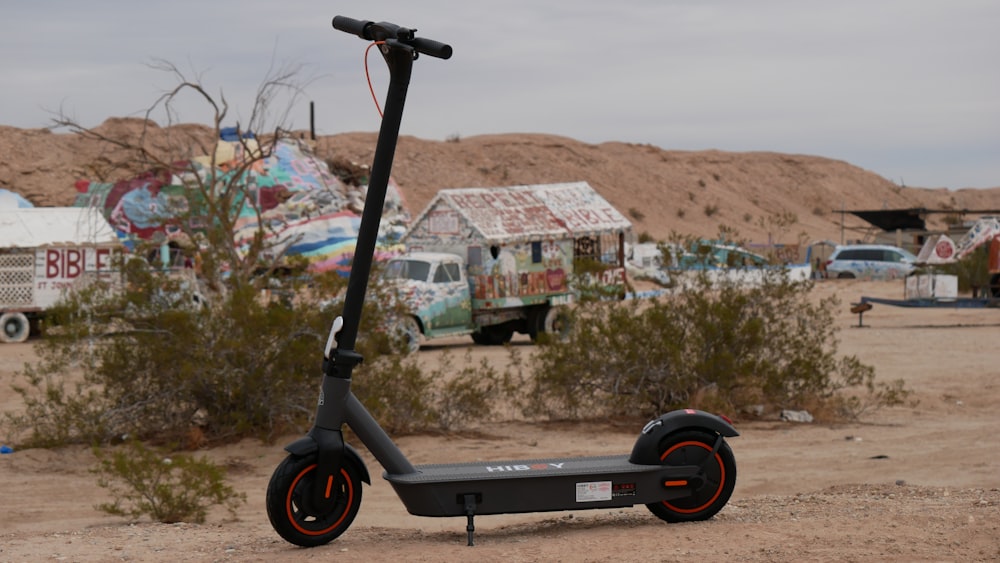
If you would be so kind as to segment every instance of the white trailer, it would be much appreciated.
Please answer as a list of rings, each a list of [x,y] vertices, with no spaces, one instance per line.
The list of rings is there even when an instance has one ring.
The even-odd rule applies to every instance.
[[[120,248],[117,236],[100,211],[94,208],[63,207],[0,209],[0,343],[24,342],[47,310],[83,275],[111,275],[113,253]]]

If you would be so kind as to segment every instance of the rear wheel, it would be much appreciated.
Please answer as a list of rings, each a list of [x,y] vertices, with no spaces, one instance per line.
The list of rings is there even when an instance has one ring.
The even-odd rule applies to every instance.
[[[313,547],[328,543],[346,531],[353,521],[359,509],[362,497],[362,481],[358,470],[353,463],[345,461],[338,476],[328,487],[332,501],[322,511],[306,509],[306,496],[310,494],[317,467],[316,455],[302,456],[289,455],[276,469],[270,481],[266,495],[266,508],[271,525],[280,536],[290,543],[304,547]]]
[[[551,307],[546,312],[543,321],[543,331],[558,339],[565,339],[569,334],[571,326],[571,317],[566,307]]]
[[[548,334],[552,337],[562,340],[568,336],[571,326],[571,316],[568,309],[562,306],[546,306],[535,310],[528,316],[528,332],[533,342],[537,342],[541,334]]]
[[[714,456],[712,452],[717,436],[704,431],[686,430],[667,436],[660,444],[660,461],[665,465],[698,465],[703,467],[697,479],[690,480],[686,486],[691,490],[688,496],[645,505],[653,514],[668,522],[683,522],[704,520],[712,517],[727,503],[734,489],[736,480],[736,468],[734,455],[727,443],[723,441]]]
[[[513,330],[502,325],[491,326],[483,327],[477,332],[472,333],[472,339],[476,344],[485,345],[502,345],[510,342],[513,336]]]

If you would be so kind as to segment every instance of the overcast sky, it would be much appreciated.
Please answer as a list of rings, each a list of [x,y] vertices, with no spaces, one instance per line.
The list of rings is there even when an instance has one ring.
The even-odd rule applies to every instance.
[[[670,150],[778,151],[841,159],[909,187],[1000,187],[1000,2],[993,0],[577,0],[569,1],[339,0],[7,1],[0,19],[0,125],[28,128],[47,127],[58,110],[91,127],[111,116],[142,115],[176,80],[148,65],[155,59],[168,60],[230,102],[232,121],[247,119],[258,86],[273,68],[299,66],[305,94],[291,103],[288,125],[301,130],[309,127],[309,101],[315,101],[317,134],[378,130],[378,119],[363,75],[364,41],[332,29],[330,20],[337,14],[418,28],[418,35],[452,44],[455,54],[448,62],[423,56],[416,62],[401,133],[435,140],[492,133],[533,132],[563,135],[590,143],[613,141],[651,144]],[[178,107],[181,122],[206,121],[206,105],[188,96]],[[388,73],[375,52],[369,60],[377,92],[384,93]]]

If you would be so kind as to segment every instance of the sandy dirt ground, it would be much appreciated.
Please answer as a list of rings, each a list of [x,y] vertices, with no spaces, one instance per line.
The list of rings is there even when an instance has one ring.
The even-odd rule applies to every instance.
[[[0,456],[0,561],[385,561],[712,561],[1000,561],[1000,458],[997,428],[1000,423],[1000,357],[997,344],[1000,310],[907,309],[876,305],[860,326],[847,307],[863,295],[900,298],[903,287],[898,283],[831,281],[817,285],[816,297],[837,293],[843,301],[838,309],[840,350],[876,367],[880,380],[905,379],[917,403],[878,411],[855,423],[837,425],[735,421],[741,436],[730,440],[738,465],[738,481],[731,502],[711,521],[688,524],[664,524],[641,506],[628,509],[478,517],[476,547],[466,547],[463,518],[429,519],[408,515],[369,454],[362,452],[375,483],[365,489],[360,514],[351,529],[331,544],[313,549],[300,549],[281,540],[268,525],[263,496],[272,471],[283,457],[282,445],[295,435],[269,445],[249,440],[204,452],[211,458],[232,468],[229,481],[248,498],[235,521],[224,510],[213,511],[205,524],[130,523],[94,510],[94,504],[110,500],[88,471],[95,463],[88,449],[22,450]],[[468,436],[403,436],[397,443],[414,463],[532,458],[546,456],[620,454],[630,450],[639,429],[614,425],[503,422],[484,426]],[[0,346],[0,410],[19,409],[19,399],[9,388],[22,364],[35,358],[31,343]],[[466,350],[465,340],[453,340],[421,350],[421,360],[433,364],[447,351]],[[503,350],[475,347],[472,353],[504,361]],[[530,344],[516,339],[513,345],[530,350]]]

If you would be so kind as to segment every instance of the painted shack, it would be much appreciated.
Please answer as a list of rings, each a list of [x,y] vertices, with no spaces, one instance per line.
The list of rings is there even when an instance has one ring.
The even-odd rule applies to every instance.
[[[603,286],[624,286],[625,241],[632,238],[632,224],[586,182],[489,188],[441,189],[401,238],[408,252],[390,263],[390,276],[408,280],[414,316],[424,337],[469,332],[477,342],[494,344],[508,341],[514,331],[532,335],[555,330],[557,307],[576,300],[570,279],[575,267],[586,261],[588,275],[599,275]],[[445,271],[445,267],[461,270],[461,281]],[[435,284],[435,273],[439,270],[442,283]],[[442,280],[461,282],[449,287]]]

